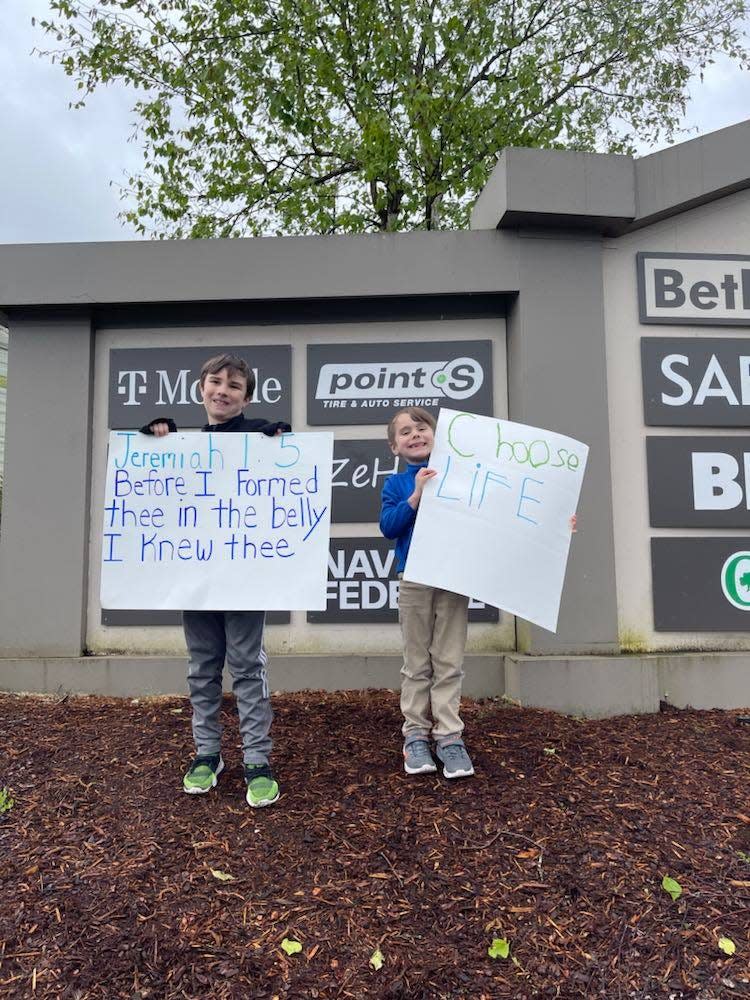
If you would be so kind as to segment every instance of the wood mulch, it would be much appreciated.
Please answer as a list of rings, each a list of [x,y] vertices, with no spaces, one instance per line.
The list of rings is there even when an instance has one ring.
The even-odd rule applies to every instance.
[[[470,1000],[537,997],[676,1000],[750,997],[750,730],[733,712],[664,711],[660,715],[585,721],[490,701],[465,702],[466,738],[477,769],[475,778],[449,782],[438,775],[407,777],[401,768],[399,703],[393,692],[306,693],[275,696],[274,761],[284,792],[277,806],[253,811],[244,804],[236,719],[230,700],[224,706],[227,768],[216,791],[204,797],[181,794],[181,773],[192,752],[186,699],[121,700],[0,695],[0,788],[6,787],[15,803],[0,818],[0,997],[151,998]],[[495,937],[509,942],[509,957],[492,959],[487,952]],[[675,902],[661,886],[664,875],[678,880],[683,893]],[[718,949],[722,936],[736,944],[733,957]],[[301,944],[300,953],[286,955],[283,939]],[[370,963],[379,950],[383,967]]]

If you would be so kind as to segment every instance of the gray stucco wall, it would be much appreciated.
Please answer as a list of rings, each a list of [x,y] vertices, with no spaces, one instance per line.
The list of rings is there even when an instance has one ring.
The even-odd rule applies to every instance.
[[[5,435],[6,417],[7,377],[8,368],[7,364],[8,352],[8,331],[4,327],[0,327],[0,489],[3,481]]]
[[[88,546],[88,513],[92,363],[92,326],[88,316],[56,316],[45,319],[17,318],[13,321],[9,357],[13,378],[8,388],[8,413],[2,531],[0,539],[0,633],[4,656],[81,655],[84,626],[84,601]]]

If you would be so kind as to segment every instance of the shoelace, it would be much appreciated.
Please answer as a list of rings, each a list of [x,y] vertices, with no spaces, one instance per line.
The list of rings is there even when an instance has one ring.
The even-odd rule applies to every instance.
[[[408,749],[409,754],[415,758],[427,759],[431,756],[429,746],[426,741],[419,740],[409,744]]]
[[[448,758],[452,761],[461,760],[467,755],[465,748],[462,744],[456,743],[448,744],[441,747],[441,754],[444,758]]]

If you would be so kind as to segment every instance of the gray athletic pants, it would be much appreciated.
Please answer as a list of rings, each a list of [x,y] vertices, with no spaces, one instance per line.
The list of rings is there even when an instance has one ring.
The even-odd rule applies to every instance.
[[[192,708],[192,727],[197,756],[212,755],[220,752],[221,734],[220,712],[222,697],[222,675],[225,660],[232,677],[232,689],[236,698],[245,765],[267,763],[272,747],[270,735],[272,712],[266,670],[267,658],[263,645],[264,611],[184,611],[183,624],[189,656],[187,677]]]

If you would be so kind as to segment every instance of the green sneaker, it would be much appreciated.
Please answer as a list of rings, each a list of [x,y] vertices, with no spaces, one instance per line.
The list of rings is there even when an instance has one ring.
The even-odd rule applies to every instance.
[[[244,771],[247,784],[246,801],[251,807],[256,808],[268,806],[276,802],[280,796],[279,787],[268,764],[259,764],[255,765],[245,765]]]
[[[206,756],[196,756],[183,778],[183,790],[189,794],[203,794],[208,792],[217,785],[218,777],[224,768],[224,763],[220,754]]]

